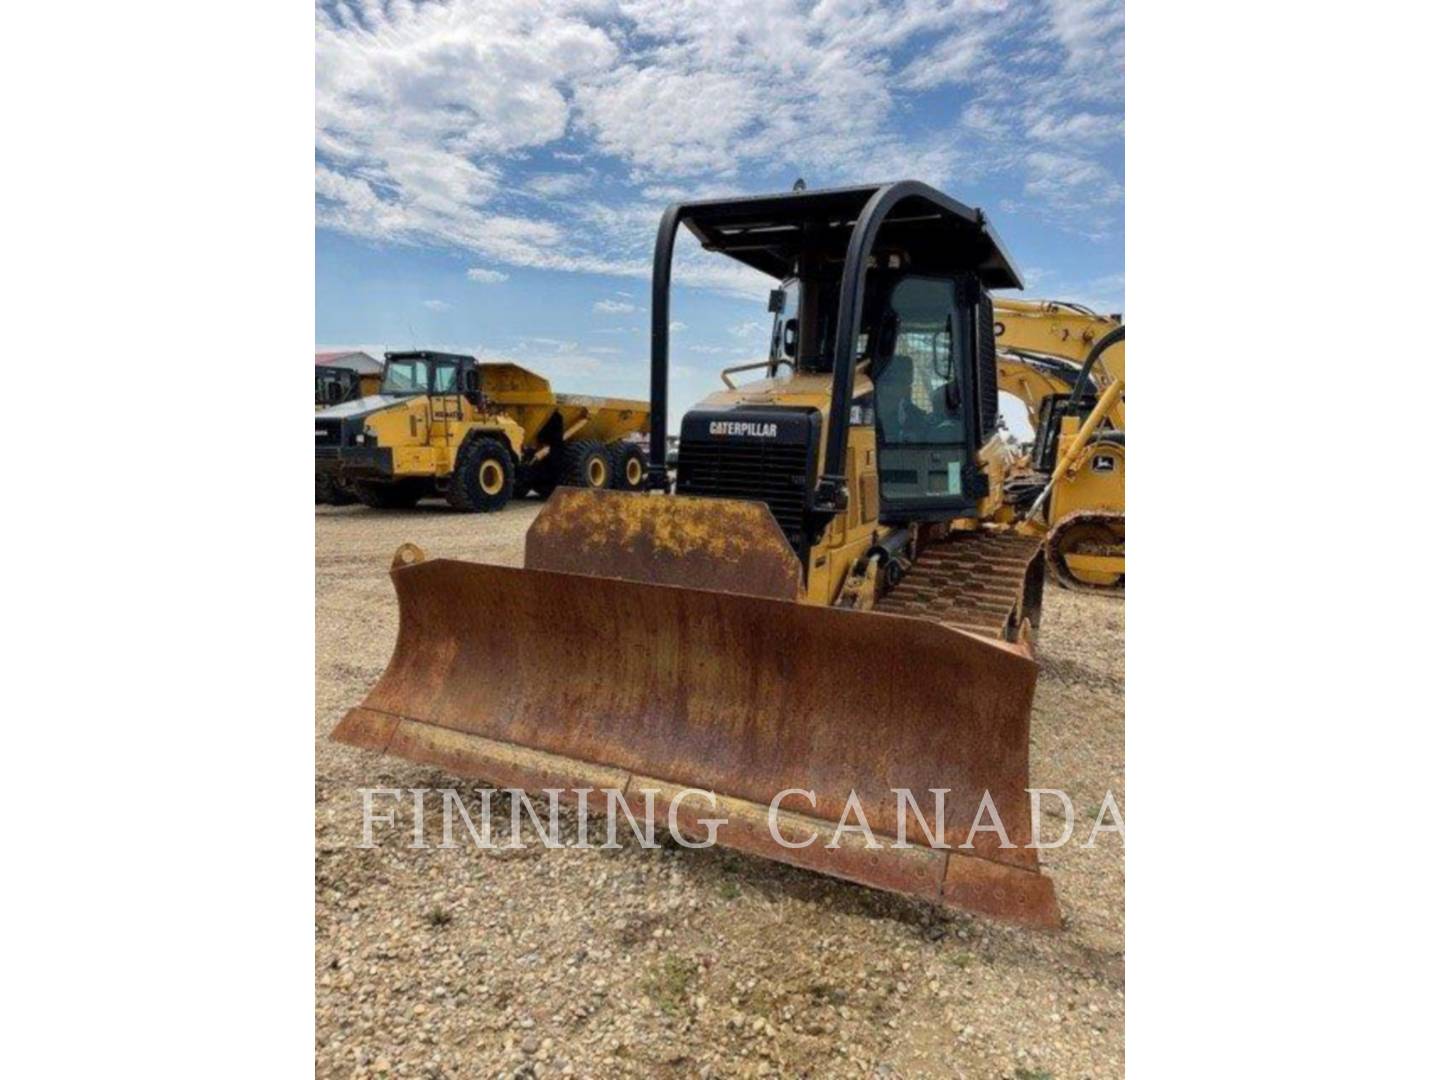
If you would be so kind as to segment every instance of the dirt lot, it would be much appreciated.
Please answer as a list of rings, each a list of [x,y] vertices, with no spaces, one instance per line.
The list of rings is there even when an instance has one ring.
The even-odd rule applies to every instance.
[[[410,849],[408,807],[397,812],[398,827],[376,829],[377,848],[362,849],[359,787],[467,787],[442,773],[325,741],[329,729],[381,674],[392,648],[397,614],[386,570],[399,543],[415,541],[431,555],[520,564],[525,530],[540,504],[521,502],[494,516],[462,515],[436,505],[405,512],[316,508],[316,885],[317,1067],[318,1076],[837,1076],[1075,1078],[1122,1076],[1124,997],[1123,846],[1114,833],[1080,847],[1108,789],[1123,808],[1123,602],[1048,589],[1033,732],[1032,785],[1071,791],[1081,818],[1076,842],[1041,856],[1056,884],[1067,926],[1055,935],[1015,930],[720,849],[543,850],[538,844],[516,851]],[[429,830],[439,836],[439,800]]]

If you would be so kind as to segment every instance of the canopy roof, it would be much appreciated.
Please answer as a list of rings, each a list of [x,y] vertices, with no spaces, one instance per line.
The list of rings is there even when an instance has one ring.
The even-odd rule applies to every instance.
[[[807,246],[827,259],[842,260],[854,226],[868,200],[888,185],[881,184],[691,202],[680,207],[680,218],[707,250],[720,251],[774,278],[783,279],[794,274],[803,236]],[[974,268],[988,288],[1024,288],[1021,276],[980,210],[965,205],[926,185],[910,184],[916,192],[900,200],[886,217],[875,243],[876,255],[903,250],[918,272],[946,272],[961,268]]]

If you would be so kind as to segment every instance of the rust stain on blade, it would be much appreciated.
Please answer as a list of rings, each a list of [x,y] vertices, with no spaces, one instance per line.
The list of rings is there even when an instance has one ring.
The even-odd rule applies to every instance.
[[[627,803],[637,818],[646,811],[645,791],[654,790],[656,819],[667,825],[673,805],[678,829],[688,838],[703,839],[708,835],[705,819],[724,822],[715,826],[716,842],[726,847],[877,888],[938,900],[941,896],[946,860],[945,852],[921,845],[901,849],[867,847],[863,836],[847,832],[839,836],[835,847],[829,847],[836,824],[784,810],[777,812],[774,833],[769,826],[769,806],[740,799],[717,797],[714,806],[696,794],[681,798],[684,789],[653,778],[634,777],[627,792]]]
[[[801,596],[802,566],[768,508],[761,502],[572,488],[558,488],[531,525],[526,537],[525,566],[529,568],[793,600]]]
[[[910,618],[810,606],[788,601],[546,571],[434,559],[391,572],[400,600],[400,634],[391,664],[363,708],[401,720],[385,751],[470,776],[526,788],[596,786],[626,777],[627,793],[643,784],[714,791],[732,812],[720,843],[862,883],[1033,925],[1053,925],[1059,913],[1031,848],[1028,795],[1029,712],[1037,665],[1008,649],[939,624]],[[921,846],[877,852],[844,841],[836,850],[824,847],[853,790],[869,825],[882,842],[898,833],[896,788],[909,788],[933,824],[929,789],[947,789],[938,844],[962,851],[986,793],[1015,847],[1003,848],[995,832],[977,832],[971,854]],[[806,849],[785,848],[770,835],[765,815],[771,800],[786,788],[814,791],[814,801],[786,799],[781,832],[819,822],[824,835]],[[961,863],[987,864],[969,875],[955,868]]]
[[[1062,925],[1052,880],[1041,873],[1017,873],[1011,868],[957,853],[951,853],[945,875],[941,899],[946,905],[1039,928],[1054,929]]]
[[[357,707],[349,710],[331,733],[331,739],[369,750],[385,751],[399,722],[399,718],[361,707]]]
[[[576,801],[576,792],[588,790],[587,803],[594,811],[604,811],[606,789],[624,790],[629,776],[625,772],[413,721],[402,720],[387,752],[405,759],[438,767],[456,776],[483,779],[498,787],[518,788],[530,791],[559,788],[568,802]]]

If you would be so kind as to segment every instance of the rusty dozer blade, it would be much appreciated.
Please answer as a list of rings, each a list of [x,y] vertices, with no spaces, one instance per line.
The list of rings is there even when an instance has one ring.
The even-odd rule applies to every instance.
[[[672,803],[684,835],[704,838],[706,820],[721,820],[715,839],[725,846],[864,884],[1031,926],[1056,927],[1060,919],[1052,883],[1038,869],[1027,796],[1030,706],[1037,666],[1018,651],[930,621],[808,605],[793,600],[539,569],[426,559],[409,546],[399,552],[391,574],[400,604],[400,632],[390,666],[362,704],[343,717],[332,738],[498,785],[532,790],[558,788],[603,813],[605,789],[616,789],[637,819],[646,813],[646,790],[654,791],[657,828],[664,828]],[[898,846],[897,788],[913,792],[905,847]],[[836,823],[859,824],[853,797],[880,846],[871,848],[858,830],[836,831]],[[983,803],[986,794],[1009,839],[1003,844]],[[685,788],[715,793],[716,806],[695,795],[680,799]],[[938,829],[932,788],[946,791]],[[617,496],[670,505],[674,497]],[[769,807],[787,789],[772,823]],[[921,825],[921,816],[936,833],[933,845]]]

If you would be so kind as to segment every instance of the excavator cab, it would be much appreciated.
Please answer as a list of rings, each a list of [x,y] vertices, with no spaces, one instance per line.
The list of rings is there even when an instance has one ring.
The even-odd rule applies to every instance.
[[[1096,406],[1098,395],[1092,393],[1049,395],[1043,400],[1038,411],[1038,421],[1032,454],[1032,466],[1036,471],[1047,474],[1053,471],[1058,460],[1060,440],[1067,417],[1073,421],[1070,426],[1072,434]]]
[[[982,451],[995,434],[997,385],[990,289],[1020,286],[1020,278],[982,213],[921,183],[901,183],[676,204],[660,220],[652,282],[650,445],[646,492],[559,489],[529,527],[523,568],[428,558],[411,545],[398,551],[391,574],[400,602],[400,632],[391,664],[369,696],[340,722],[332,737],[469,776],[531,789],[619,790],[629,808],[695,825],[680,804],[687,788],[713,793],[721,812],[715,842],[835,876],[1030,925],[1057,926],[1059,908],[1032,846],[1028,789],[1029,712],[1037,671],[1027,639],[1040,614],[1039,542],[985,529]],[[667,463],[671,259],[682,225],[706,247],[783,282],[768,358],[721,373],[726,386],[683,414],[673,477]],[[943,788],[923,841],[906,832],[897,789],[926,800]],[[839,829],[856,807],[881,840],[876,848]],[[983,809],[1003,823],[1006,840],[971,829]],[[730,377],[748,368],[761,376],[738,384]]]

